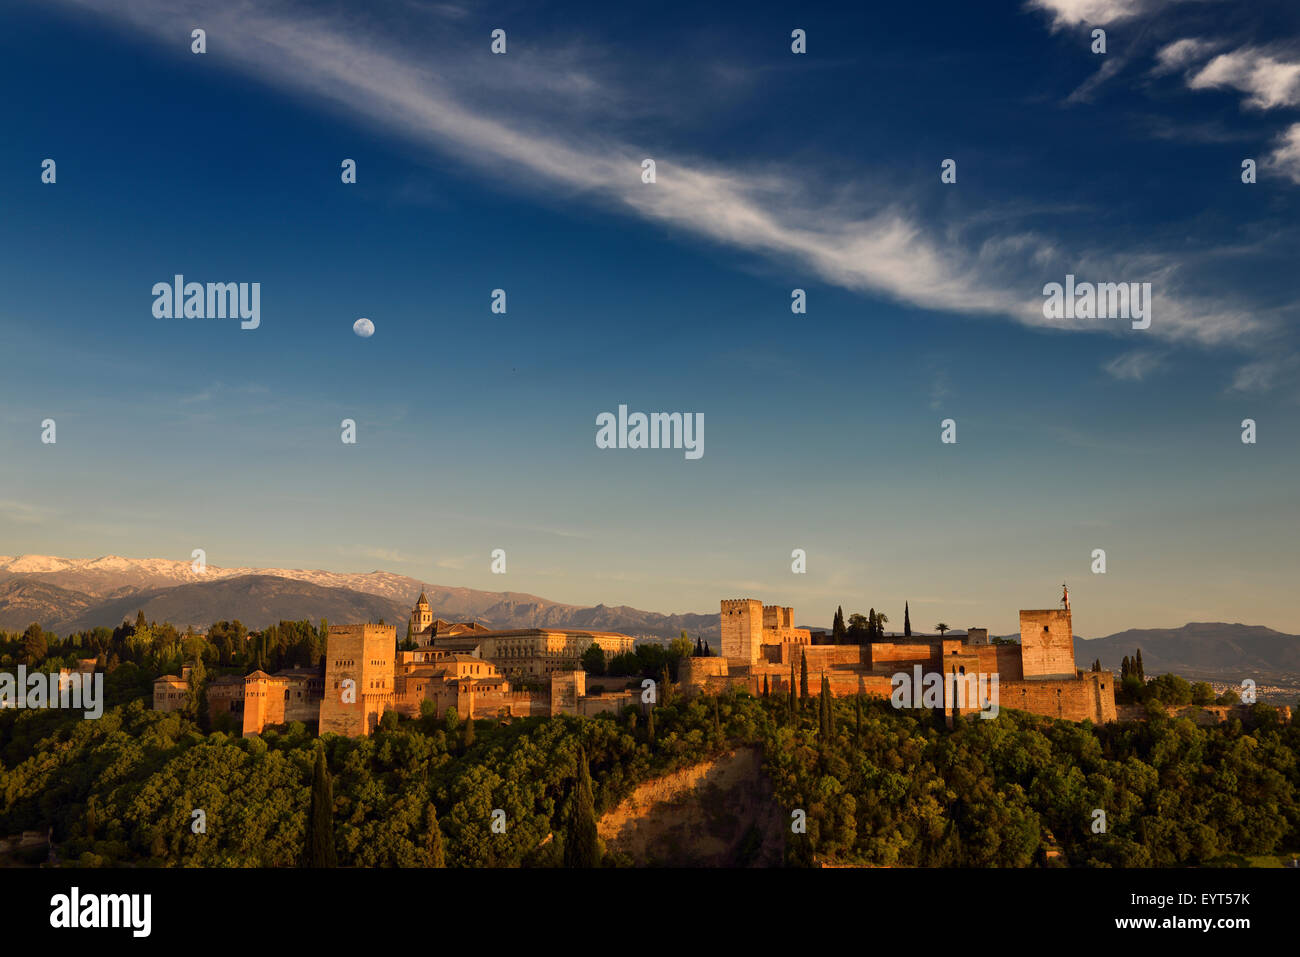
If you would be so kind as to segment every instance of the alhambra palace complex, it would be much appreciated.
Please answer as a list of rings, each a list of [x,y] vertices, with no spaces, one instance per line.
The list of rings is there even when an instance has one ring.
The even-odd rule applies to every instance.
[[[865,694],[890,698],[895,673],[911,673],[919,666],[923,674],[949,675],[959,679],[980,675],[998,675],[998,705],[1072,721],[1102,723],[1116,719],[1114,678],[1110,672],[1084,672],[1075,668],[1072,623],[1067,591],[1060,609],[1020,610],[1020,644],[991,644],[985,628],[970,628],[966,636],[950,638],[919,637],[877,641],[860,645],[812,644],[810,630],[794,628],[793,608],[763,605],[754,599],[724,600],[721,604],[721,657],[687,659],[681,663],[680,681],[690,688],[713,692],[735,684],[761,694],[765,679],[771,691],[789,691],[793,666],[797,675],[805,655],[810,686],[816,689],[824,673],[834,696]],[[972,693],[963,709],[956,706],[953,684],[944,683],[943,710],[947,714],[978,711],[977,698]]]
[[[371,734],[386,710],[417,717],[425,700],[440,714],[453,707],[462,718],[615,713],[640,700],[640,687],[589,694],[580,656],[594,643],[609,657],[634,650],[634,638],[622,634],[553,628],[491,631],[475,623],[453,624],[434,617],[423,593],[410,616],[415,650],[397,651],[396,626],[369,624],[329,626],[324,668],[297,668],[214,678],[207,686],[209,713],[240,716],[245,736],[286,722],[318,723],[319,732],[358,736]],[[753,598],[721,601],[721,656],[682,659],[678,678],[684,694],[714,693],[736,685],[758,695],[765,685],[773,692],[786,692],[805,655],[810,683],[815,688],[824,673],[835,696],[866,694],[889,698],[896,672],[952,675],[998,675],[998,705],[1074,721],[1108,722],[1116,718],[1114,679],[1110,672],[1082,672],[1075,667],[1068,592],[1058,609],[1020,611],[1020,644],[990,644],[987,629],[971,628],[963,637],[882,640],[860,645],[813,644],[811,631],[794,627],[793,608],[763,605]],[[183,707],[189,688],[189,668],[181,676],[163,675],[154,684],[154,709],[168,712]],[[952,697],[953,684],[944,684],[944,713],[975,712],[976,702],[963,709]],[[512,690],[511,680],[529,687]]]

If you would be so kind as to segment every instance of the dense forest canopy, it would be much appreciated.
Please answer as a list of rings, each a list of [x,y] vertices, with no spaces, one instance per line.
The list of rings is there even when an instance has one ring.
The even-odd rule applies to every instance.
[[[1093,728],[1006,710],[995,720],[963,719],[951,730],[928,712],[900,714],[878,698],[756,697],[737,691],[685,700],[670,687],[649,716],[630,709],[619,716],[462,721],[453,714],[403,719],[390,711],[371,738],[314,737],[299,723],[246,738],[202,732],[197,715],[148,711],[149,671],[127,662],[107,676],[107,713],[92,722],[53,709],[0,712],[0,834],[51,827],[62,862],[86,865],[296,866],[304,862],[317,746],[323,745],[332,789],[332,838],[340,866],[420,866],[444,859],[447,866],[561,866],[576,821],[611,808],[640,782],[744,744],[758,744],[784,818],[797,809],[806,812],[806,834],[786,834],[786,861],[929,866],[1184,866],[1234,855],[1276,854],[1300,847],[1298,725],[1279,723],[1276,709],[1257,704],[1241,719],[1206,728],[1153,707],[1149,721]],[[580,803],[580,753],[590,770],[590,810]],[[205,831],[192,830],[196,809],[204,811]],[[1097,809],[1105,811],[1105,833],[1094,832]],[[605,865],[635,863],[610,852]],[[503,812],[504,829],[493,830],[494,811]]]

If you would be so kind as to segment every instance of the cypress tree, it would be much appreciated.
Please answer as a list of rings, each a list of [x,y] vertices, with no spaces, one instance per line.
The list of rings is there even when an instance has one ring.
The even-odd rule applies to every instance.
[[[809,691],[807,669],[806,651],[801,651],[800,684],[800,699],[799,703],[801,709],[805,706],[809,697]]]
[[[578,773],[569,826],[564,845],[563,866],[574,868],[589,868],[598,866],[600,857],[591,781],[585,751],[580,746],[578,758]]]
[[[465,751],[469,751],[475,740],[475,723],[472,714],[467,719],[463,736],[463,747]]]
[[[867,642],[874,641],[877,636],[876,633],[877,622],[874,607],[869,609],[867,629],[868,627]]]
[[[722,728],[720,720],[720,712],[717,698],[715,696],[713,703],[713,729],[715,734],[718,738],[722,738]]]
[[[793,716],[796,709],[795,686],[795,670],[793,662],[791,662],[788,702],[790,714]]]
[[[763,685],[763,690],[762,694],[764,699],[766,700],[770,698],[769,682],[767,674],[764,674]]]
[[[668,665],[666,663],[663,667],[661,677],[661,695],[660,693],[661,702],[665,705],[669,704],[671,691]]]
[[[1137,675],[1140,680],[1145,680],[1144,667],[1140,648],[1138,648],[1136,654],[1134,665]]]
[[[647,743],[653,746],[655,738],[654,706],[651,706],[647,719]]]
[[[306,849],[307,866],[315,868],[337,867],[332,817],[332,784],[326,763],[324,745],[318,744],[316,751],[316,760],[313,775],[308,823],[308,845]]]
[[[842,606],[838,606],[833,622],[832,644],[841,644],[845,642],[846,634],[845,620],[843,615]]]
[[[910,621],[910,610],[907,602],[905,600],[904,636],[905,637],[910,637],[912,636]]]
[[[431,802],[427,805],[426,823],[425,866],[431,868],[444,868],[445,864],[443,844],[443,839],[437,817],[435,805]]]
[[[861,695],[855,696],[855,740],[860,742],[862,730],[862,716]]]
[[[819,736],[823,743],[829,740],[831,731],[830,698],[829,684],[824,672],[821,678],[821,687],[819,697]]]

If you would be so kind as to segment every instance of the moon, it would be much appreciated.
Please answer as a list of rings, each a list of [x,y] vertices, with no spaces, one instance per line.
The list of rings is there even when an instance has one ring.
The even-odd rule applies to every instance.
[[[364,317],[356,320],[353,326],[353,330],[356,335],[363,338],[368,338],[372,336],[375,330],[373,322],[369,319]]]

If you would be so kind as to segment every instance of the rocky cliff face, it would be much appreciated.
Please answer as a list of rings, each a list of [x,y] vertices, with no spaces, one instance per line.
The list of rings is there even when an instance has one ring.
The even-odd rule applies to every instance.
[[[733,749],[719,757],[641,784],[632,795],[601,817],[597,830],[609,853],[626,856],[633,864],[653,866],[760,867],[781,865],[784,842],[784,820],[761,769],[761,753],[757,747]]]

